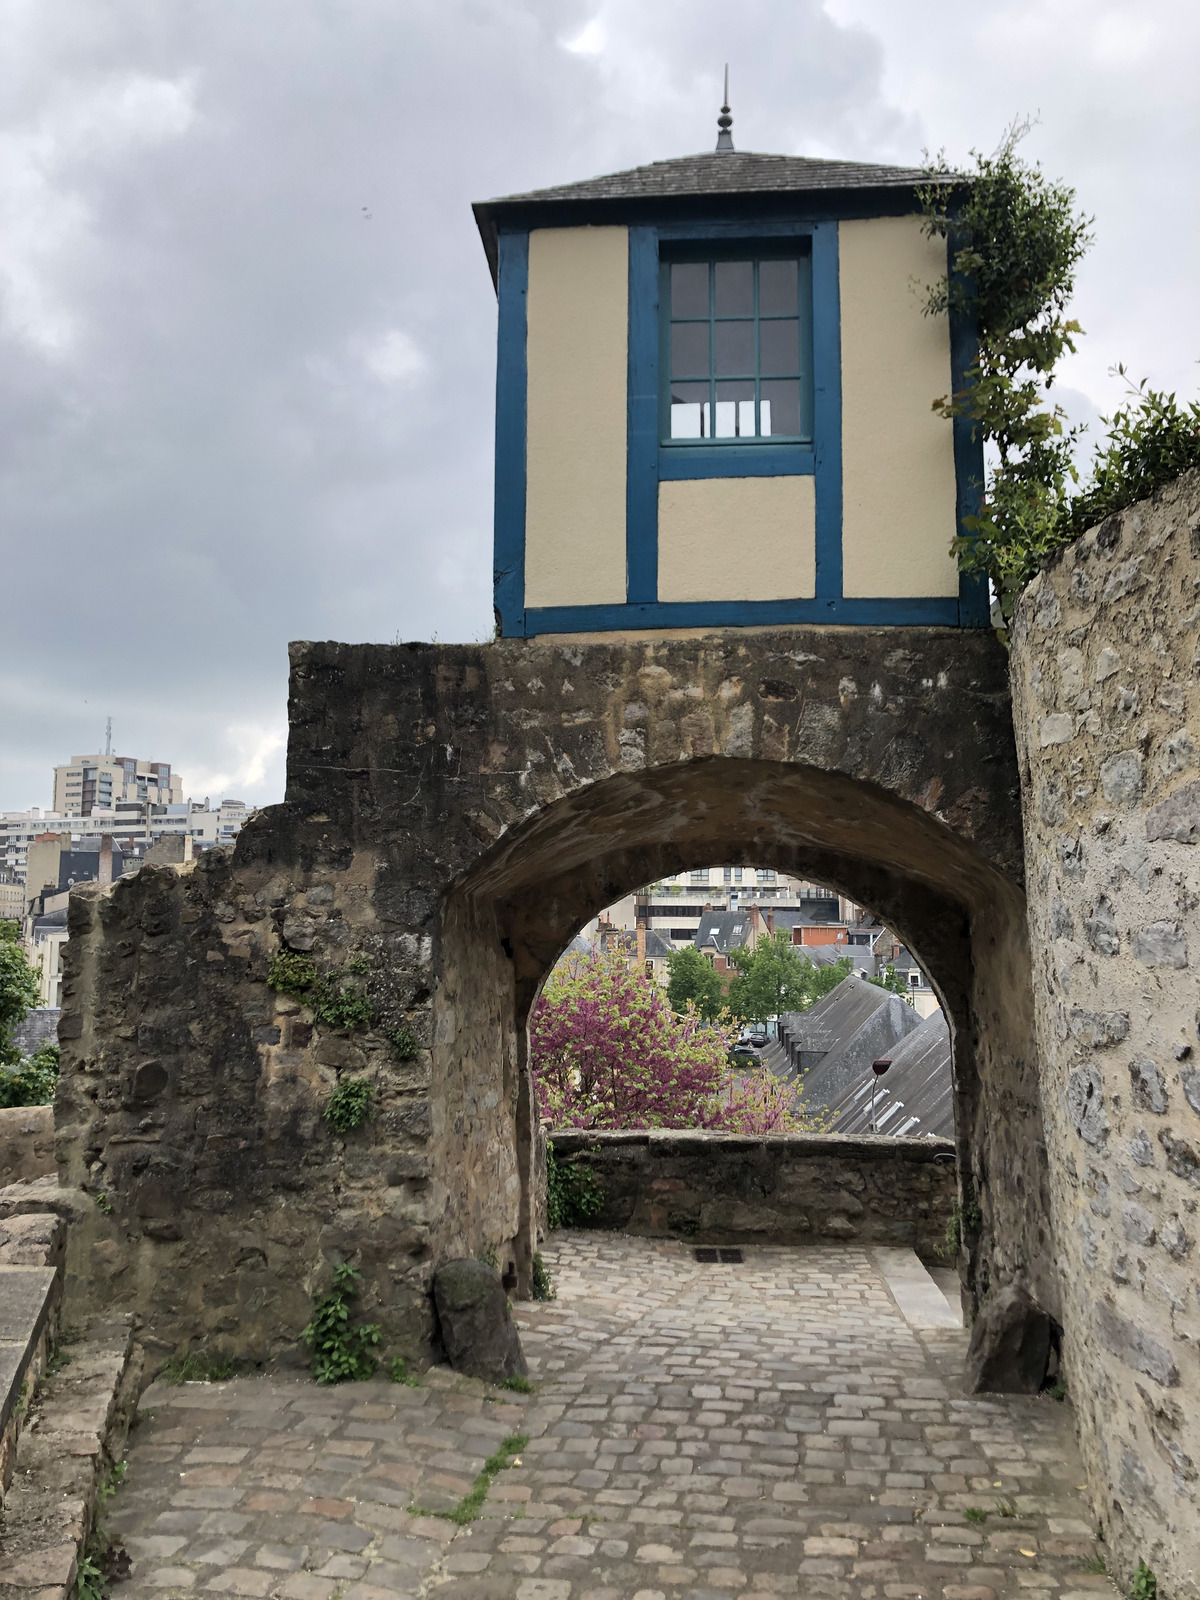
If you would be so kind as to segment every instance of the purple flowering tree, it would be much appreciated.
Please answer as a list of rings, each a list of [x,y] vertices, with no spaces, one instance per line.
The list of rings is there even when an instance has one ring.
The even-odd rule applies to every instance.
[[[617,957],[597,955],[575,960],[553,975],[536,1004],[530,1022],[531,1067],[542,1119],[553,1128],[697,1128],[746,1133],[799,1131],[812,1125],[793,1108],[791,1093],[764,1069],[735,1070],[728,1060],[738,1026],[725,1015],[708,1023],[690,1006],[682,1017],[674,1012],[662,987]]]

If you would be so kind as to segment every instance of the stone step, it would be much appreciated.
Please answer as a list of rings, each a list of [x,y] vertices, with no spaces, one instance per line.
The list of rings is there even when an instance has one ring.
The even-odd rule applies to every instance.
[[[140,1349],[133,1345],[133,1318],[95,1319],[77,1340],[60,1346],[58,1369],[43,1379],[32,1404],[17,1447],[12,1484],[0,1518],[0,1600],[66,1600],[75,1583],[80,1559],[94,1531],[101,1492],[120,1460],[139,1391],[142,1361]]]

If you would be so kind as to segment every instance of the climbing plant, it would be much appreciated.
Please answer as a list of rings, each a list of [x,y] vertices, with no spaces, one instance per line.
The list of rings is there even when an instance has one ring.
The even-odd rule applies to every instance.
[[[966,572],[987,574],[994,584],[1006,621],[1020,592],[1049,553],[1071,536],[1063,526],[1070,484],[1076,480],[1073,452],[1080,428],[1066,427],[1062,408],[1046,399],[1059,361],[1083,330],[1067,313],[1077,267],[1091,242],[1091,220],[1076,210],[1074,189],[1053,182],[1019,156],[1016,148],[1030,125],[1014,122],[993,156],[972,152],[974,168],[960,184],[948,183],[941,159],[929,164],[930,182],[919,190],[927,234],[949,240],[950,271],[928,291],[929,314],[955,313],[971,318],[979,342],[976,362],[965,374],[964,389],[936,400],[933,408],[945,417],[966,417],[993,454],[978,513],[965,518],[966,533],[954,542],[960,565]]]

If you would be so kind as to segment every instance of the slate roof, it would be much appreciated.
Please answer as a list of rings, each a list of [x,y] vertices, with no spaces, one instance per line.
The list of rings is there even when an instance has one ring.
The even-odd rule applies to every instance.
[[[882,1056],[894,1058],[901,1040],[919,1028],[921,1020],[913,1008],[900,998],[851,975],[837,989],[850,985],[873,990],[882,996],[882,1002],[854,1028],[852,1021],[820,1061],[798,1079],[798,1086],[807,1107],[832,1107],[846,1088],[870,1075],[871,1061]]]
[[[867,163],[738,151],[724,152],[711,151],[662,161],[574,183],[506,196],[481,203],[485,206],[661,197],[683,195],[697,196],[911,186],[928,181],[928,174],[919,169]]]
[[[668,938],[657,931],[647,929],[645,939],[645,954],[647,959],[664,959],[673,952],[674,947]]]
[[[743,948],[750,933],[751,919],[749,911],[733,911],[709,911],[703,913],[694,939],[695,947],[699,950],[711,947],[719,954],[728,955],[731,950]]]
[[[952,1052],[948,1027],[941,1011],[936,1011],[889,1052],[893,1066],[876,1084],[875,1123],[878,1133],[913,1138],[933,1136],[953,1137]],[[830,1104],[829,1132],[851,1135],[867,1133],[871,1127],[871,1089],[874,1076],[869,1067]]]
[[[902,191],[932,181],[923,169],[857,162],[751,152],[711,151],[670,159],[569,184],[504,196],[474,204],[473,209],[492,271],[496,277],[497,229],[499,219],[535,208],[568,212],[576,208],[626,210],[649,204],[661,211],[664,206],[708,200],[744,201],[755,198],[777,204],[793,194],[829,195],[851,191]],[[951,173],[932,180],[947,183],[963,181]]]

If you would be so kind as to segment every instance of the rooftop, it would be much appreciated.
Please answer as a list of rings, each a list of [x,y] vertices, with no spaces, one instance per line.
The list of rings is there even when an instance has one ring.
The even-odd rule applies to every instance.
[[[657,162],[564,185],[513,194],[474,204],[473,209],[495,279],[498,224],[504,219],[515,221],[532,209],[546,212],[545,222],[553,212],[568,214],[575,209],[637,210],[648,202],[658,207],[716,200],[741,203],[756,199],[776,209],[791,196],[801,194],[814,198],[850,192],[891,191],[892,195],[910,195],[919,183],[958,181],[953,173],[935,177],[921,168],[731,150],[717,150]]]

